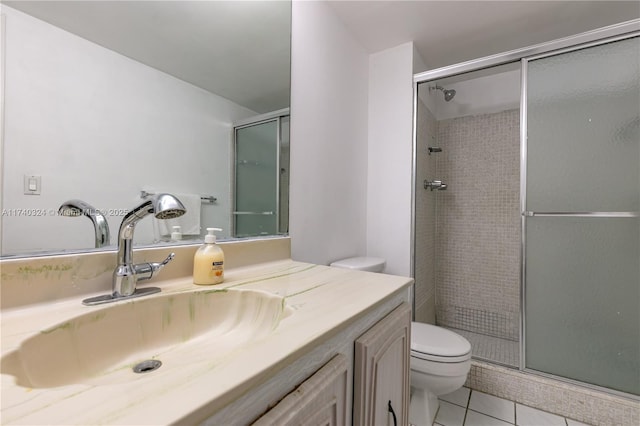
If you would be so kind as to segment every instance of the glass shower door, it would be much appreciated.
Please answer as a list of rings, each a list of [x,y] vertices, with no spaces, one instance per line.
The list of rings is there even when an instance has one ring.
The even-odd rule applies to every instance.
[[[525,367],[531,369],[636,395],[640,394],[640,226],[638,214],[640,207],[640,43],[636,37],[524,61],[526,88],[526,198],[522,206],[525,235],[524,306]]]
[[[236,128],[235,133],[235,180],[234,236],[242,237],[278,234],[278,217],[280,189],[279,182],[280,169],[279,162],[280,149],[279,118]]]

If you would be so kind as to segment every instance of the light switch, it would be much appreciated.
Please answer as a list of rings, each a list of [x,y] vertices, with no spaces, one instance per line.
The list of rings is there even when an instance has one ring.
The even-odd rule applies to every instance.
[[[24,175],[24,195],[41,195],[41,176],[29,175]]]

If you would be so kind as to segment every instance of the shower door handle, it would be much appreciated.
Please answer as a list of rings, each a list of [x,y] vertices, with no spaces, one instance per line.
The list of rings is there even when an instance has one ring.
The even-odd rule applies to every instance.
[[[527,211],[522,212],[522,216],[527,217],[608,217],[613,218],[636,217],[640,217],[640,212],[633,211],[625,212],[599,212],[595,211],[591,212],[549,212]]]

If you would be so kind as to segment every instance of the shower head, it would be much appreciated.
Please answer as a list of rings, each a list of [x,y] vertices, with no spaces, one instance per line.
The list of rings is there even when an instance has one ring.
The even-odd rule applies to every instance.
[[[448,102],[452,100],[455,96],[457,92],[453,89],[445,89],[441,86],[437,85],[434,87],[435,86],[430,86],[429,88],[430,92],[432,90],[439,90],[443,92],[445,101]]]
[[[444,90],[444,97],[445,101],[449,102],[450,101],[453,99],[456,93],[456,91],[452,89],[448,89],[450,90]]]

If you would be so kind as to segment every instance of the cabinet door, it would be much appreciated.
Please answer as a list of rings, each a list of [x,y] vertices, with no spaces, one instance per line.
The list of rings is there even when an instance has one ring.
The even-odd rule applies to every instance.
[[[410,339],[411,311],[406,301],[380,321],[355,341],[354,390],[354,403],[353,424],[367,426],[399,426],[408,424],[408,416],[410,384]]]
[[[346,410],[348,365],[346,356],[338,354],[324,366],[260,418],[253,424],[261,426],[302,425],[343,426],[347,425],[347,415]]]

